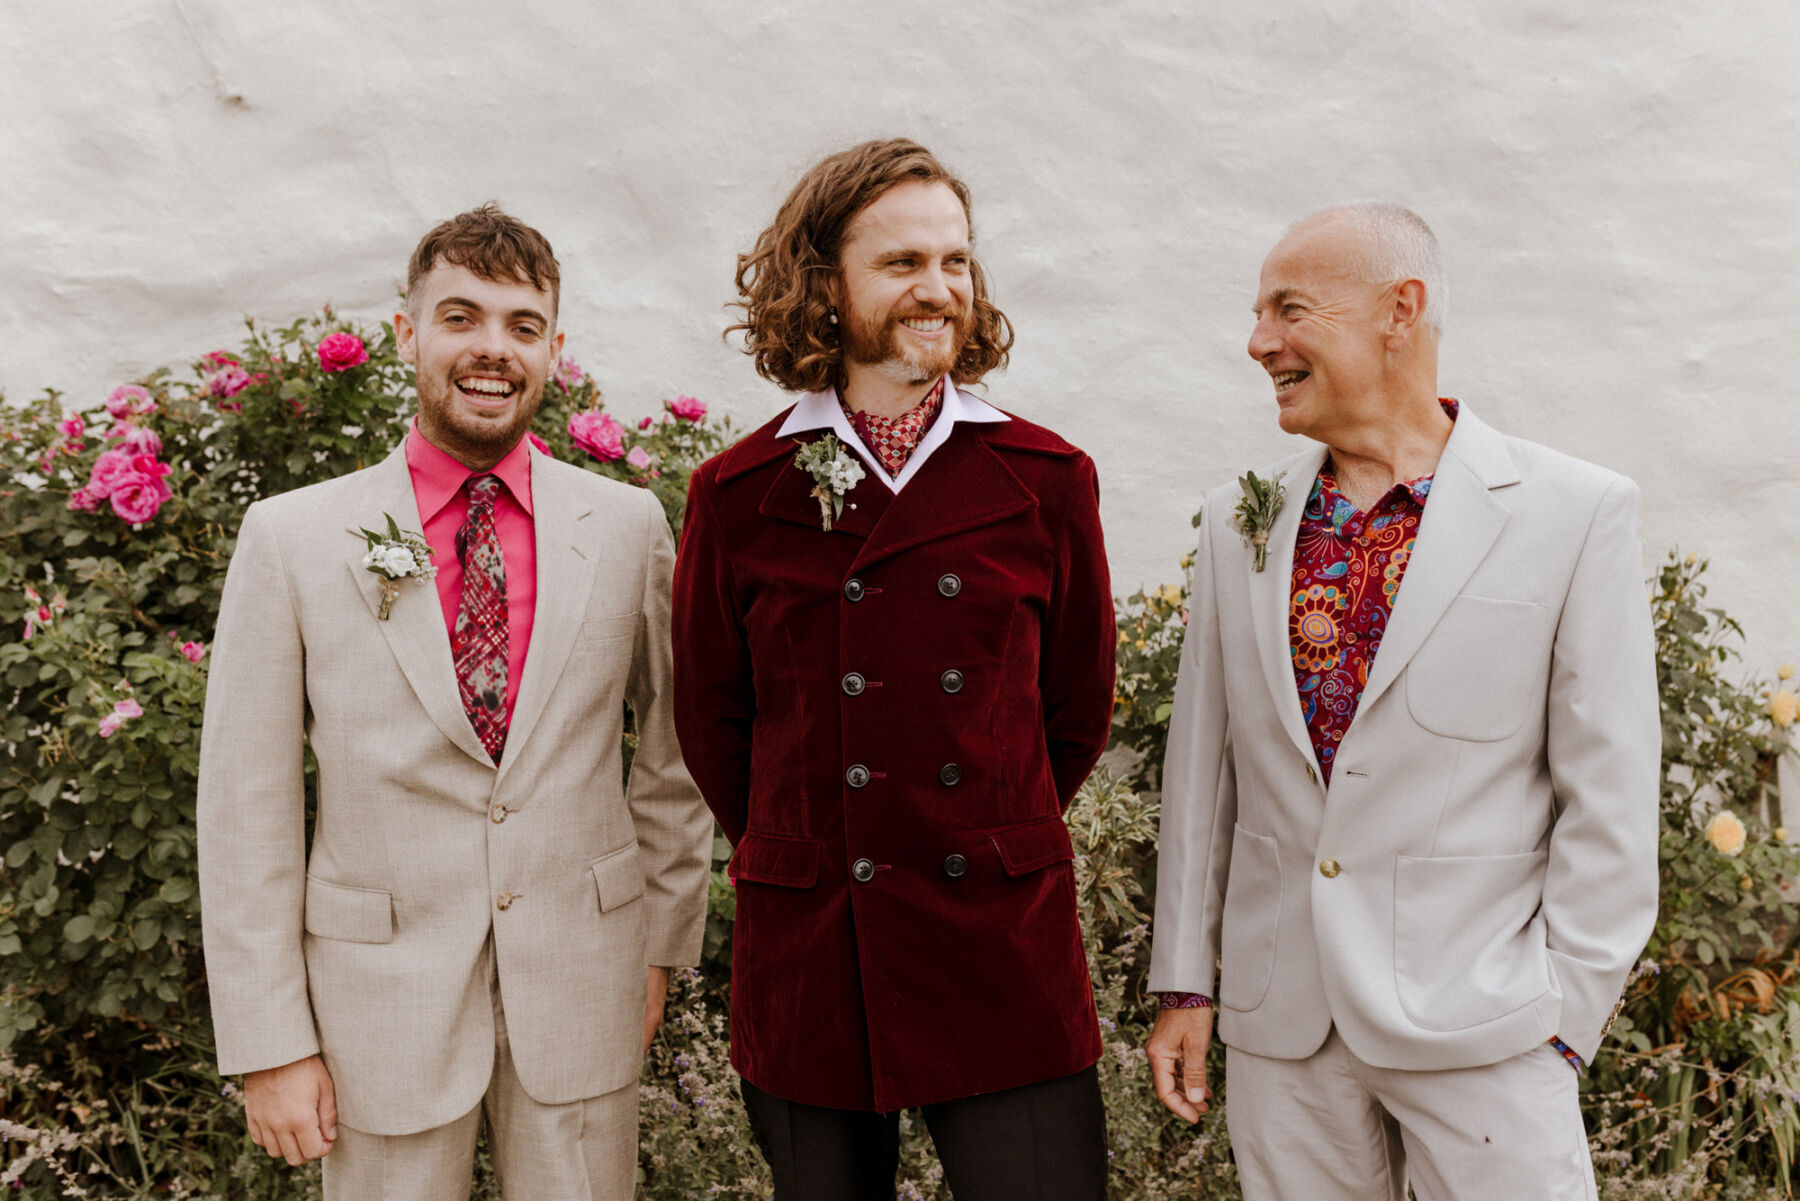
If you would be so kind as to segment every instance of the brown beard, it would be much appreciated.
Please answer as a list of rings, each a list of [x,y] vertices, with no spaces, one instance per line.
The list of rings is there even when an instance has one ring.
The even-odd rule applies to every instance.
[[[973,335],[970,311],[947,307],[942,309],[893,313],[880,325],[853,312],[848,315],[843,349],[849,361],[861,364],[903,363],[914,373],[915,383],[933,380],[952,370]],[[903,318],[944,316],[953,327],[953,335],[945,349],[924,359],[908,360],[896,352],[897,331]]]
[[[509,420],[503,423],[466,419],[458,415],[452,395],[456,386],[447,379],[430,381],[418,378],[421,426],[429,441],[467,466],[478,468],[491,467],[516,447],[528,428],[541,400],[542,382],[533,390],[521,396]],[[523,388],[525,380],[515,380]]]

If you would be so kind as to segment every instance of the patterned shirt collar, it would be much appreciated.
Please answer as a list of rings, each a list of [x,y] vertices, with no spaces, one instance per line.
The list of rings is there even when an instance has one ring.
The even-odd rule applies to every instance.
[[[1328,454],[1309,495],[1303,520],[1314,525],[1330,524],[1336,533],[1343,534],[1347,526],[1354,523],[1359,511],[1340,491],[1336,480],[1334,464]],[[1420,510],[1426,505],[1436,472],[1402,483],[1396,483],[1364,516],[1375,517],[1400,511],[1410,504]],[[1458,415],[1460,402],[1453,398],[1439,398],[1439,403],[1454,423]]]

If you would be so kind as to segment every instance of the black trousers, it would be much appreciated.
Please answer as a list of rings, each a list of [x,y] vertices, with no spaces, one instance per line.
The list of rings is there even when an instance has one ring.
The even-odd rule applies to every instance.
[[[955,1201],[1105,1201],[1108,1164],[1105,1116],[1095,1067],[1072,1075],[1003,1091],[924,1106],[921,1111]],[[782,1100],[739,1080],[754,1138],[773,1172],[776,1201],[894,1201],[900,1114],[831,1109]]]

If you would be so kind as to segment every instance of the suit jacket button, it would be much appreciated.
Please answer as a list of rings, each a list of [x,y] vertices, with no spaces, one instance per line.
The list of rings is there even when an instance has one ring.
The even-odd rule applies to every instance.
[[[859,602],[865,596],[865,587],[861,579],[852,578],[843,585],[844,596],[851,602]]]
[[[953,694],[961,691],[964,686],[964,678],[963,673],[956,669],[950,669],[943,672],[940,677],[940,687],[947,693]]]
[[[940,577],[937,583],[937,590],[945,597],[956,597],[962,589],[962,582],[956,574],[946,573]]]
[[[945,858],[942,866],[945,876],[951,879],[960,879],[966,874],[968,866],[965,856],[952,853]]]
[[[1306,773],[1310,782],[1318,783],[1318,775],[1316,770],[1312,764],[1308,763],[1306,766]]]
[[[871,860],[864,858],[859,858],[852,863],[851,872],[852,876],[858,883],[867,883],[873,879],[875,872],[875,867]]]
[[[851,788],[860,789],[866,786],[872,777],[868,767],[860,764],[850,766],[845,775],[846,781]]]
[[[962,773],[958,764],[948,763],[941,767],[938,776],[941,784],[947,786],[953,786],[959,783],[962,777]]]
[[[860,673],[852,672],[845,675],[842,680],[842,688],[845,694],[853,697],[861,695],[865,691],[866,685],[866,680]]]
[[[496,803],[491,807],[489,816],[491,821],[495,824],[499,824],[505,821],[509,811],[505,805],[500,803]]]
[[[496,900],[496,908],[501,911],[505,911],[509,909],[513,902],[518,899],[518,895],[508,891],[500,893]]]
[[[1319,867],[1322,876],[1326,878],[1335,878],[1340,874],[1341,866],[1336,860],[1327,858],[1320,862]]]

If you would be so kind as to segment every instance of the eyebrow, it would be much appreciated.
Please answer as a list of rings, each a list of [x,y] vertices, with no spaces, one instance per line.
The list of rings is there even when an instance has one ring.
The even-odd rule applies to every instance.
[[[1259,298],[1251,305],[1251,312],[1258,315],[1265,308],[1278,306],[1294,298],[1304,298],[1302,293],[1292,287],[1283,287],[1275,289],[1265,296]]]
[[[470,299],[452,296],[441,300],[434,308],[434,314],[440,314],[448,308],[461,307],[479,312],[484,310],[480,304]],[[548,319],[538,310],[531,308],[519,308],[511,311],[508,315],[509,319],[529,318],[545,325],[549,324]]]

